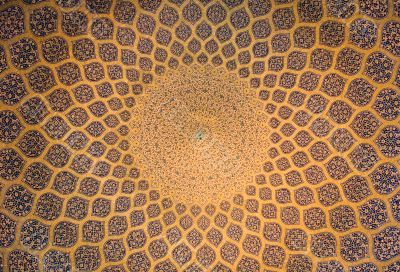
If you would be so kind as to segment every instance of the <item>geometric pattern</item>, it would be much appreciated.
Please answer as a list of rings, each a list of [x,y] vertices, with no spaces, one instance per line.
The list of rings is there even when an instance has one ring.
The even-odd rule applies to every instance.
[[[386,271],[400,271],[400,61],[400,0],[136,0],[54,0],[0,0],[0,271],[238,271],[245,272],[268,271]]]

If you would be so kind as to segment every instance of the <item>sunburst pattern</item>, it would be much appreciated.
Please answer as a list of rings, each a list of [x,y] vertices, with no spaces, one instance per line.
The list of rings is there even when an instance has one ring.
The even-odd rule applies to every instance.
[[[400,67],[400,2],[396,0],[189,0],[98,0],[2,1],[0,11],[0,89],[1,93],[0,132],[1,209],[0,214],[0,271],[232,271],[248,272],[267,271],[351,271],[400,271],[400,265],[400,192],[399,156],[400,152]]]

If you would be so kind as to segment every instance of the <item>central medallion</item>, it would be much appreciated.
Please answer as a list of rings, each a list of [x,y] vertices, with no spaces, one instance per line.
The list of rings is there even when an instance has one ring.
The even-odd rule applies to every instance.
[[[131,136],[134,156],[139,167],[146,170],[141,175],[164,192],[183,202],[207,203],[225,199],[242,190],[261,169],[262,164],[267,158],[265,152],[268,142],[267,119],[262,110],[262,106],[253,92],[246,84],[224,69],[210,66],[196,66],[186,67],[182,66],[159,77],[154,85],[147,88],[145,92],[138,100],[134,120],[131,124],[133,128]]]

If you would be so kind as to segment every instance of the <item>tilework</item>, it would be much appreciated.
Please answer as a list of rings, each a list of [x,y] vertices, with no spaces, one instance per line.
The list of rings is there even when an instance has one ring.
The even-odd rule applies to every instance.
[[[35,0],[13,1],[1,0],[0,15],[0,179],[0,271],[235,271],[246,272],[269,271],[352,271],[399,271],[400,263],[400,179],[399,166],[400,144],[400,61],[400,2],[396,0],[135,0]]]

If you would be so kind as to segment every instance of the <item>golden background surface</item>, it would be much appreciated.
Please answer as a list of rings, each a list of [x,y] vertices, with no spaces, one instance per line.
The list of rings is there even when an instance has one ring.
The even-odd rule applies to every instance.
[[[400,175],[399,171],[400,135],[399,121],[400,103],[400,2],[396,0],[187,0],[102,0],[3,1],[0,10],[0,80],[1,100],[0,125],[0,271],[288,271],[292,272],[375,271],[400,271]]]

